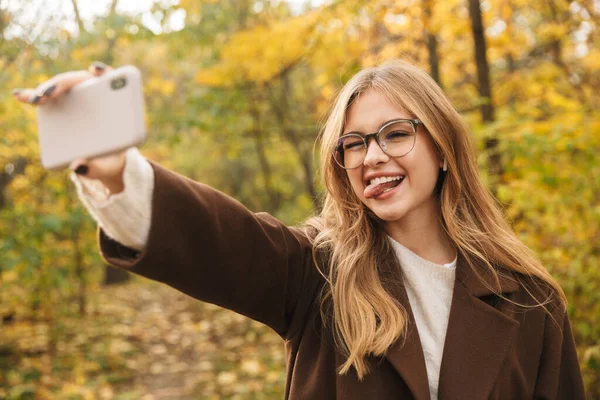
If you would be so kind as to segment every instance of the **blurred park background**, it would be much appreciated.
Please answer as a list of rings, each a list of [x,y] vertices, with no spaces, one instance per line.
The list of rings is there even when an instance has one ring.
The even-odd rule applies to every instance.
[[[298,223],[315,211],[320,190],[314,143],[333,95],[359,69],[398,56],[414,61],[433,75],[468,121],[478,142],[481,171],[520,238],[532,248],[565,289],[589,399],[600,399],[600,19],[600,0],[324,0],[311,2],[274,0],[0,0],[0,399],[280,399],[283,395],[285,357],[281,340],[269,330],[232,313],[190,299],[165,286],[137,278],[125,279],[103,265],[96,250],[94,224],[77,200],[67,173],[48,173],[40,167],[34,110],[12,100],[11,89],[34,86],[61,71],[86,68],[96,59],[115,66],[133,63],[143,71],[149,132],[143,155],[236,197],[254,211],[268,211],[290,224]]]

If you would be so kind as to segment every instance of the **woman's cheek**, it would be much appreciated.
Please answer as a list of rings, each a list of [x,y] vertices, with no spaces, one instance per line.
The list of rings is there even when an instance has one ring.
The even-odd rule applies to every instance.
[[[362,182],[362,172],[361,172],[357,170],[348,170],[348,176],[352,189],[358,198],[363,202],[364,202],[363,194],[364,190]]]

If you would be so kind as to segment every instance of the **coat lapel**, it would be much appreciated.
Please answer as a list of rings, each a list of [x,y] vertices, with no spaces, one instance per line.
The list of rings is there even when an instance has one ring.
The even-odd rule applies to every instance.
[[[457,262],[457,269],[441,366],[438,393],[439,399],[484,399],[488,398],[520,324],[485,302],[481,298],[492,295],[497,291],[506,295],[519,290],[519,284],[510,273],[500,276],[498,283],[483,265],[469,266],[464,257],[459,254]],[[413,394],[415,400],[429,400],[430,398],[425,360],[418,331],[405,288],[395,272],[402,270],[392,249],[387,258],[386,268],[382,270],[384,281],[391,283],[390,290],[396,298],[405,308],[408,314],[408,329],[404,341],[400,340],[390,347],[385,357],[400,375]]]
[[[480,265],[469,266],[465,259],[459,255],[455,282],[441,367],[438,391],[440,399],[488,399],[495,382],[518,329],[519,323],[480,299],[495,293],[489,287],[498,289],[498,284],[484,266]],[[512,275],[508,274],[500,277],[499,292],[507,294],[518,290],[519,285]],[[482,279],[478,279],[474,271],[481,275]]]

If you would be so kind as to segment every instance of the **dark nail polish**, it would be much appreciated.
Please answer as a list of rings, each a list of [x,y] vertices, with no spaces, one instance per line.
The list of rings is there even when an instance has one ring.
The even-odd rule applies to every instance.
[[[13,95],[17,95],[21,93],[22,91],[22,89],[13,89],[12,92]]]
[[[107,65],[101,62],[97,61],[92,63],[93,67],[97,70],[101,70],[101,71],[106,69],[107,67]]]
[[[49,96],[56,88],[56,84],[47,88],[44,92],[42,96]]]
[[[37,95],[33,97],[30,102],[33,104],[38,104],[42,98],[42,96],[41,95]]]
[[[86,175],[89,169],[88,166],[84,165],[80,165],[80,166],[76,168],[74,172],[80,175]]]

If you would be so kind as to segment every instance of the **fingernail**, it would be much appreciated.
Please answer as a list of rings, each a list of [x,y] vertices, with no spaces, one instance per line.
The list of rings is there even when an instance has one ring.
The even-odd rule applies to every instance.
[[[17,95],[22,92],[22,89],[16,88],[18,89],[13,89],[12,92],[12,94],[16,96]]]
[[[107,65],[101,62],[97,61],[95,62],[93,62],[92,65],[95,69],[100,70],[105,70],[107,67]]]
[[[43,92],[42,96],[49,96],[56,88],[56,84],[53,85],[49,87]]]
[[[84,165],[80,165],[80,166],[76,168],[74,172],[80,175],[86,175],[88,171],[88,166]]]

